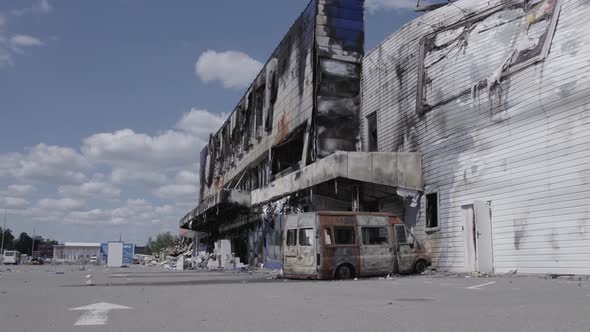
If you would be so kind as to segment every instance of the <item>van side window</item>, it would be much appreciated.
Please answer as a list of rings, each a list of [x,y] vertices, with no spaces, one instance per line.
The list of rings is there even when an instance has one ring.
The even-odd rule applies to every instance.
[[[310,246],[312,245],[313,229],[311,228],[301,228],[303,229],[299,229],[299,245],[302,246]]]
[[[398,244],[408,244],[406,230],[404,225],[395,225],[395,232],[396,240]]]
[[[355,235],[354,228],[350,227],[334,227],[334,236],[335,244],[338,245],[344,245],[355,244]]]
[[[324,231],[325,244],[328,245],[332,245],[333,241],[332,239],[332,235],[331,228],[325,228]]]
[[[297,230],[295,229],[290,229],[288,230],[287,231],[287,246],[296,246],[297,239]]]
[[[385,245],[389,244],[388,237],[388,231],[386,227],[364,227],[361,229],[362,235],[362,241],[364,245]]]

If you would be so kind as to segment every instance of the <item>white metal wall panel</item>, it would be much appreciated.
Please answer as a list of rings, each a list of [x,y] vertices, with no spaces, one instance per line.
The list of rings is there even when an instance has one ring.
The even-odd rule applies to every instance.
[[[427,14],[408,24],[387,39],[364,59],[363,79],[362,136],[366,140],[365,115],[378,111],[379,150],[384,151],[420,151],[423,156],[423,169],[426,191],[438,190],[440,198],[440,231],[424,233],[424,198],[415,230],[432,253],[435,265],[442,269],[464,271],[464,212],[461,207],[476,201],[491,202],[495,271],[502,273],[516,268],[519,272],[544,273],[548,272],[590,274],[590,60],[590,36],[587,32],[590,24],[585,18],[590,15],[590,2],[582,0],[563,0],[559,19],[548,57],[542,62],[502,79],[501,103],[496,97],[491,102],[486,89],[480,89],[475,96],[467,94],[447,104],[434,108],[421,117],[416,113],[416,92],[420,38],[433,31],[433,27],[448,26],[460,20],[465,13],[451,5]],[[481,56],[449,64],[445,70],[454,71],[453,79],[476,83],[468,68],[495,51],[486,47],[486,43],[473,43]],[[454,3],[467,12],[478,12],[500,1],[465,0]],[[512,38],[498,33],[495,38]]]

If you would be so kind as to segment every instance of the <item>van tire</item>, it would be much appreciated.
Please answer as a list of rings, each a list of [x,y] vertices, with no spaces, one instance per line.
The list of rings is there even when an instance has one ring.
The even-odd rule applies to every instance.
[[[414,269],[416,273],[420,274],[426,271],[428,264],[426,261],[427,260],[420,259],[415,263],[415,267]]]
[[[354,276],[354,269],[349,265],[345,264],[338,267],[335,274],[336,279],[344,280],[345,279],[352,279]]]

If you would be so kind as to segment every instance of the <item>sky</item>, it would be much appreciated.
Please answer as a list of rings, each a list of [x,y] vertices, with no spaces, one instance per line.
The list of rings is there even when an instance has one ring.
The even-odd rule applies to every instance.
[[[210,133],[218,129],[286,32],[307,4],[309,0],[222,0],[210,1],[188,0],[165,1],[157,0],[1,0],[0,5],[0,224],[6,210],[7,225],[14,233],[27,232],[62,241],[101,242],[120,239],[137,244],[144,244],[148,237],[164,231],[177,233],[179,219],[197,204],[198,156]],[[414,11],[415,0],[366,0],[366,50],[370,50],[404,24],[418,16]]]

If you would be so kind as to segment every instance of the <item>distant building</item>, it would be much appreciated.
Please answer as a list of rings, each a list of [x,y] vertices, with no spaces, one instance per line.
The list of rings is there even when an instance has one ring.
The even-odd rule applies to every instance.
[[[101,243],[86,243],[66,242],[65,244],[57,245],[53,245],[53,260],[56,262],[69,262],[73,263],[82,262],[88,262],[92,256],[96,256],[100,261],[101,257]]]

